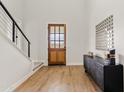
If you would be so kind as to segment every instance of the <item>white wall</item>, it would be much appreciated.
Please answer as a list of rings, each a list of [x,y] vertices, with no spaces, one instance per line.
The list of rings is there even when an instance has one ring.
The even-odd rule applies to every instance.
[[[0,56],[0,91],[4,91],[12,86],[15,87],[17,87],[12,85],[18,82],[18,81],[22,79],[31,72],[32,68],[32,65],[30,60],[29,60],[25,57],[24,56],[24,55],[19,52],[18,49],[15,49],[17,48],[13,46],[16,46],[10,43],[12,42],[8,40],[10,39],[5,38],[7,37],[5,36],[0,32],[0,53],[1,51]]]
[[[30,39],[32,43],[31,49],[32,51],[32,59],[35,60],[45,60],[45,61],[47,65],[48,55],[48,50],[47,52],[48,44],[48,32],[47,27],[49,23],[55,23],[59,24],[59,23],[63,24],[67,24],[67,65],[73,65],[83,64],[83,54],[87,52],[88,48],[88,41],[87,43],[88,37],[88,33],[86,24],[86,18],[85,20],[86,15],[85,7],[85,0],[26,0],[26,5],[25,10],[26,8],[25,15],[26,13],[25,22],[25,30]]]
[[[124,47],[123,49],[124,45],[123,43],[124,35],[123,37],[124,31],[123,32],[124,28],[124,25],[123,27],[124,21],[124,17],[123,19],[124,14],[123,7],[124,9],[123,3],[124,5],[124,1],[120,0],[94,0],[95,1],[89,0],[90,1],[89,5],[90,3],[90,24],[89,28],[90,32],[90,50],[95,52],[99,52],[99,53],[103,51],[97,51],[95,48],[95,26],[100,22],[112,14],[114,15],[114,24],[115,40],[115,47],[117,51],[117,52],[120,56],[123,59],[124,57]],[[119,61],[124,64],[123,60],[122,60]]]
[[[90,14],[90,23],[89,27],[90,35],[90,50],[94,52],[99,53],[101,55],[103,55],[104,51],[97,51],[95,48],[95,27],[96,25],[107,17],[111,15],[112,13],[114,16],[114,24],[115,40],[115,48],[117,52],[117,53],[120,57],[120,63],[124,64],[124,42],[123,44],[124,36],[124,9],[123,11],[124,7],[124,1],[122,0],[89,0],[89,4],[90,8],[89,6]]]

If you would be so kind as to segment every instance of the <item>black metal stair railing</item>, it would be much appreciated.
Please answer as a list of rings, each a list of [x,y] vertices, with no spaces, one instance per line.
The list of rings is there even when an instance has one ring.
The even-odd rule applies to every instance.
[[[3,4],[1,0],[0,3],[0,31],[3,31],[11,41],[17,45],[19,49],[23,50],[23,53],[24,51],[29,58],[30,56],[30,47],[31,43],[30,42],[19,26],[11,15],[7,9]]]

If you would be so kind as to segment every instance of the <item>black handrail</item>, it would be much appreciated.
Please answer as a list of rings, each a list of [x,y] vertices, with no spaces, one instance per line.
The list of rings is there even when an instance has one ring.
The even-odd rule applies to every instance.
[[[7,9],[4,5],[1,0],[0,1],[0,5],[9,17],[11,19],[13,23],[13,28],[12,39],[14,43],[15,41],[15,25],[21,33],[27,41],[28,43],[28,57],[30,57],[30,44],[31,44],[27,37],[26,36],[18,25],[17,23]]]

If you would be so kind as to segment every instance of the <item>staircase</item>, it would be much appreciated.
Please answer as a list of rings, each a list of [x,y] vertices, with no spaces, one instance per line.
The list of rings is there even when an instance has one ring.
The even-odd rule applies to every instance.
[[[1,0],[0,1],[0,57],[0,74],[1,72],[0,81],[0,91],[12,91],[21,84],[27,79],[41,67],[43,63],[39,62],[32,62],[32,60],[30,58],[30,50],[31,44],[29,40],[23,32],[19,26],[11,15],[8,11],[4,5]]]

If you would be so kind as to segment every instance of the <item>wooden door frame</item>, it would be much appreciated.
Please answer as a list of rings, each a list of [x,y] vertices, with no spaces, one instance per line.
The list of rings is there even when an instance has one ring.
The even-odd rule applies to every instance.
[[[66,65],[66,24],[48,24],[48,65],[51,66],[50,62],[49,64],[50,60],[50,55],[49,51],[50,45],[50,27],[53,26],[63,26],[64,28],[64,38],[65,46],[64,44],[65,54],[65,64],[63,65]]]

